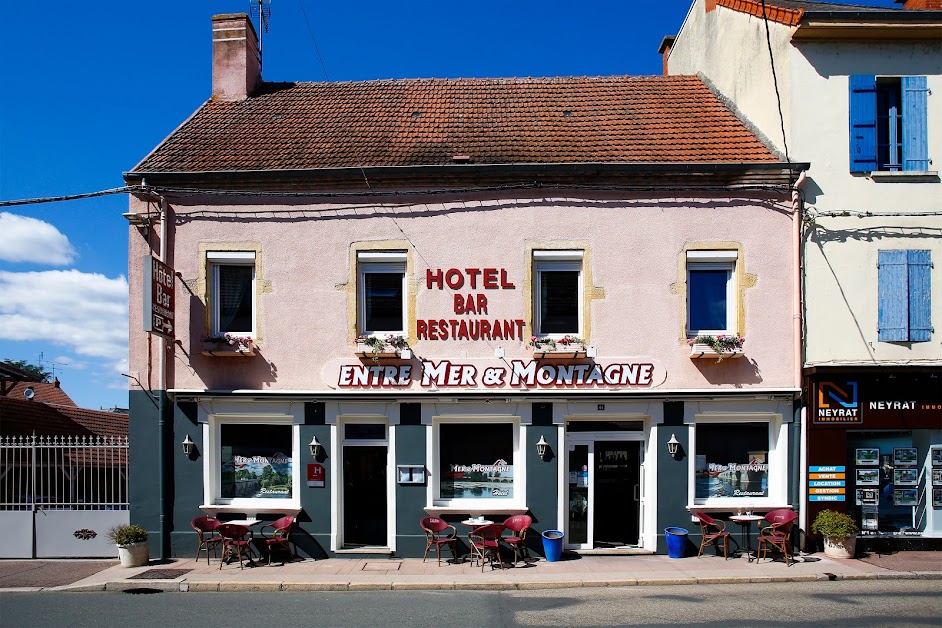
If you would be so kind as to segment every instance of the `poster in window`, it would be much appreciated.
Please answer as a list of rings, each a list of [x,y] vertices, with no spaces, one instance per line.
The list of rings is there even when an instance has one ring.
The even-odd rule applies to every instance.
[[[509,423],[487,424],[444,424],[439,427],[440,449],[440,473],[439,496],[443,499],[512,499],[514,495],[513,439],[513,425]]]
[[[932,469],[931,474],[931,482],[932,486],[942,486],[942,469]]]
[[[894,468],[893,481],[894,485],[901,486],[917,486],[917,470],[914,468]]]
[[[283,452],[292,450],[292,432],[290,426],[249,424],[223,424],[220,429],[221,446],[220,467],[220,497],[227,498],[291,499],[292,493],[293,459]]]
[[[698,425],[696,438],[695,497],[699,499],[722,498],[756,498],[769,496],[769,469],[768,458],[769,428],[767,423],[750,422],[733,424],[708,424]]]
[[[879,504],[879,489],[863,488],[858,488],[856,491],[856,505],[860,506],[863,505],[871,505],[875,506]]]
[[[931,450],[931,463],[933,467],[942,467],[942,448],[938,447],[933,447]]]
[[[897,466],[915,466],[917,462],[917,448],[906,447],[904,448],[894,448],[894,464]]]
[[[942,508],[942,489],[933,488],[932,491],[932,504],[933,508]]]
[[[916,506],[918,503],[918,491],[914,488],[901,489],[895,488],[893,492],[894,505],[899,506]]]
[[[873,448],[856,448],[856,466],[877,466],[879,463],[879,449]]]
[[[856,469],[856,484],[859,486],[879,486],[880,474],[879,468],[873,468],[871,469],[867,468],[865,469]]]

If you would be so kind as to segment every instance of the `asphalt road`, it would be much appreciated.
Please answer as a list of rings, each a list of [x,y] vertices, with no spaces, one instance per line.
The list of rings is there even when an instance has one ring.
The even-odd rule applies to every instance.
[[[942,624],[942,580],[890,580],[726,585],[649,586],[525,591],[463,591],[437,592],[423,591],[235,593],[126,593],[0,592],[0,625],[22,628],[63,626],[109,628],[176,626],[224,626],[228,628],[275,626],[406,626],[410,628],[453,626],[661,626],[672,625],[715,627],[853,626],[936,627]]]

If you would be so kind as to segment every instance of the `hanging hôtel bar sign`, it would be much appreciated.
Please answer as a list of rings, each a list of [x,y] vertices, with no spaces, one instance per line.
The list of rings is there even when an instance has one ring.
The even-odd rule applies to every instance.
[[[340,366],[338,386],[344,388],[408,388],[416,385],[425,388],[483,388],[487,389],[590,388],[596,389],[657,386],[665,377],[651,362],[645,361],[603,364],[578,360],[555,363],[515,360],[507,361],[471,359],[460,363],[447,360],[421,360],[389,364],[345,364]],[[492,317],[488,315],[488,292],[516,289],[505,268],[426,269],[426,289],[453,292],[453,313],[445,317],[418,319],[416,323],[416,336],[419,341],[465,340],[476,341],[527,340],[524,336],[525,323],[524,319]]]
[[[173,269],[155,257],[147,255],[143,257],[143,331],[160,334],[172,339],[174,338],[174,307],[175,275]]]

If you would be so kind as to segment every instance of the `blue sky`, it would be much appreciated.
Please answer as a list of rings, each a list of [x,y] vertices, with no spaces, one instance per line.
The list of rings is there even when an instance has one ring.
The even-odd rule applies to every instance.
[[[210,17],[217,13],[248,12],[249,0],[51,2],[34,0],[3,5],[5,73],[0,101],[0,200],[69,195],[121,187],[123,172],[128,171],[210,96]],[[660,74],[662,64],[657,49],[662,37],[677,32],[690,5],[686,0],[650,2],[607,0],[583,3],[524,0],[478,0],[472,3],[293,0],[272,0],[269,32],[264,34],[264,79],[271,81],[326,81],[312,38],[312,31],[330,81],[425,77],[479,77]],[[64,389],[82,408],[127,407],[127,381],[119,374],[127,371],[127,249],[126,196],[118,195],[78,201],[0,208],[0,359],[38,361],[41,353],[48,371],[54,367]],[[858,0],[857,4],[896,7],[892,0]]]

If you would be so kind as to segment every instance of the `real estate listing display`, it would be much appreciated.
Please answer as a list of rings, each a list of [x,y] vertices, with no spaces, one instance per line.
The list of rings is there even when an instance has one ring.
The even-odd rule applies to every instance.
[[[871,469],[867,468],[868,469],[856,469],[856,484],[859,486],[879,486],[880,480],[880,472],[879,468],[875,468]]]
[[[894,448],[894,464],[897,466],[912,466],[916,465],[918,455],[917,448],[913,447],[903,447],[901,448]]]
[[[878,448],[856,448],[856,464],[859,466],[875,466],[879,464],[879,457],[880,453]]]
[[[904,489],[894,488],[893,494],[894,500],[894,504],[897,506],[914,506],[918,505],[918,493],[917,489],[913,488],[912,489],[908,488]]]
[[[899,468],[894,469],[893,480],[894,485],[901,486],[916,486],[918,477],[917,474],[917,470],[913,468]]]

